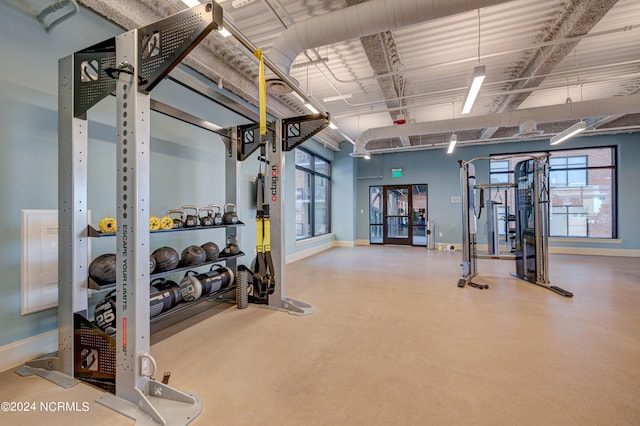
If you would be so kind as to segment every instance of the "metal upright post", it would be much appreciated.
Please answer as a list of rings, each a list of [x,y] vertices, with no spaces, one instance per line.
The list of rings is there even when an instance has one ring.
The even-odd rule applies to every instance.
[[[155,362],[149,353],[150,341],[149,302],[149,202],[150,136],[150,95],[139,91],[138,30],[132,30],[116,37],[116,54],[117,82],[116,86],[117,168],[116,200],[117,210],[116,260],[117,294],[116,373],[116,394],[105,393],[96,401],[132,418],[143,420],[149,417],[155,422],[161,424],[187,424],[201,412],[201,402],[199,398],[176,390],[151,378],[155,372]],[[177,406],[165,404],[167,399],[185,403]]]
[[[475,256],[475,232],[472,236],[470,224],[471,216],[470,193],[473,189],[469,183],[469,167],[471,162],[460,161],[461,206],[462,212],[462,275],[458,282],[458,286],[462,287],[472,279],[477,274]]]
[[[59,60],[58,133],[58,236],[58,356],[49,356],[30,361],[15,371],[23,376],[36,375],[46,378],[63,387],[68,388],[79,382],[74,379],[74,313],[79,312],[86,316],[87,306],[87,266],[88,253],[87,230],[88,217],[87,198],[87,148],[88,142],[86,113],[79,117],[74,117],[74,54]]]
[[[548,269],[548,199],[546,196],[547,179],[546,166],[546,158],[537,158],[533,161],[534,171],[534,202],[536,253],[536,280],[538,284],[549,284]]]
[[[239,187],[241,172],[241,162],[237,160],[238,132],[236,128],[230,129],[230,136],[228,144],[224,143],[228,150],[225,154],[225,203],[235,203],[237,212],[239,210],[238,201]],[[241,245],[242,240],[240,227],[226,227],[225,234],[225,241],[230,237],[235,236]],[[237,259],[233,258],[226,261],[226,266],[231,269],[237,278]]]
[[[285,242],[284,214],[283,207],[285,203],[285,173],[286,161],[282,137],[282,119],[277,119],[276,124],[276,138],[268,148],[269,162],[265,185],[269,206],[271,222],[271,254],[273,261],[274,269],[273,273],[276,281],[276,285],[273,294],[269,295],[269,308],[283,310],[296,315],[308,315],[315,312],[316,308],[309,304],[286,297],[286,279],[284,246]]]

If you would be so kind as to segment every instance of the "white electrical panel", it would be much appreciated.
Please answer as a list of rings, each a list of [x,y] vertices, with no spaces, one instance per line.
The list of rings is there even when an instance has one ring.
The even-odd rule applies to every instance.
[[[21,210],[21,244],[22,248],[21,265],[21,315],[29,314],[57,306],[58,300],[58,210]]]

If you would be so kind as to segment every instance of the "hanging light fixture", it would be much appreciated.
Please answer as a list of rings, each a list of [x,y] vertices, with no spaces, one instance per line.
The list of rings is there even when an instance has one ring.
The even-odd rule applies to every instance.
[[[476,99],[478,95],[483,82],[486,76],[485,71],[485,65],[478,65],[474,67],[472,78],[472,83],[463,105],[462,114],[468,114],[471,110]]]
[[[474,67],[472,75],[472,82],[464,102],[461,114],[468,114],[471,110],[486,76],[485,66],[480,64],[480,12],[478,8],[477,12],[478,16],[478,64]]]
[[[449,148],[448,146],[447,154],[451,154],[454,150],[455,146],[457,142],[457,137],[456,133],[452,133],[450,139]]]
[[[555,145],[565,141],[570,138],[586,130],[586,123],[581,120],[563,131],[554,136],[550,140],[550,144]]]

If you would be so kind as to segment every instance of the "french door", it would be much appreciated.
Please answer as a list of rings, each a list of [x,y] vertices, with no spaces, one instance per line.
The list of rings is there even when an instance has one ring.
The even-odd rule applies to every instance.
[[[426,245],[426,238],[425,225],[427,217],[427,185],[391,185],[370,187],[370,243],[375,244]]]

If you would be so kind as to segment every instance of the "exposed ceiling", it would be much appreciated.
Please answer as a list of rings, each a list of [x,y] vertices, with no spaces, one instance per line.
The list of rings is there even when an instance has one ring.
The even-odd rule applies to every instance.
[[[318,139],[335,149],[346,136],[372,153],[447,146],[451,133],[456,131],[459,143],[492,143],[517,140],[516,134],[526,137],[550,136],[585,118],[591,133],[640,132],[640,101],[632,103],[632,107],[620,113],[611,105],[620,99],[640,93],[640,1],[634,0],[412,0],[345,0],[221,0],[225,15],[244,36],[264,51],[267,57],[282,62],[281,51],[290,48],[290,76],[297,80],[300,88],[328,113],[341,132],[325,129]],[[236,39],[213,33],[184,60],[186,64],[253,104],[257,104],[257,61]],[[125,28],[140,27],[186,7],[181,0],[77,0],[82,4]],[[484,64],[487,76],[469,117],[478,117],[477,127],[460,113],[475,64]],[[269,106],[272,115],[283,117],[308,113],[300,101],[290,94],[270,95]],[[490,116],[525,110],[516,118],[488,126]],[[569,105],[550,117],[542,106]],[[572,104],[586,116],[575,116]],[[384,29],[379,22],[392,22]]]

